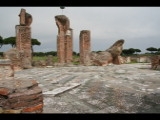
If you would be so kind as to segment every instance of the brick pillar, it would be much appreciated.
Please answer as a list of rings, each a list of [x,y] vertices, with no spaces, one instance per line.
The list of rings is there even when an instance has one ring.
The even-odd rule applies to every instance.
[[[20,22],[19,20],[20,25],[25,25],[25,18],[26,10],[25,9],[21,9],[19,16],[20,18]]]
[[[22,63],[22,65],[24,60],[25,62],[25,59],[28,59],[29,61],[30,62],[26,64],[30,64],[31,67],[32,54],[31,45],[31,28],[29,26],[25,26],[17,25],[16,28],[16,49],[20,51],[23,51]]]
[[[70,63],[72,61],[73,53],[73,38],[72,40],[73,33],[71,32],[73,32],[71,28],[68,30],[67,31],[65,37],[65,63]]]
[[[90,61],[88,61],[89,57],[89,54],[91,50],[91,49],[90,45],[91,47],[90,39],[90,31],[88,30],[82,30],[80,33],[80,37],[79,35],[80,42],[79,40],[80,44],[79,43],[80,47],[79,45],[80,51],[80,63],[82,64],[86,64]]]
[[[59,15],[55,16],[55,18],[56,24],[58,28],[57,43],[57,50],[58,62],[61,63],[70,63],[72,61],[73,45],[73,32],[71,28],[70,27],[69,19],[64,15]]]
[[[24,68],[30,68],[32,65],[32,51],[31,44],[32,46],[31,39],[31,28],[30,26],[32,22],[32,15],[31,15],[28,13],[27,13],[25,9],[21,9],[20,14],[18,15],[20,18],[19,25],[16,25],[16,48],[20,53],[20,57],[22,58],[21,60],[23,69]]]

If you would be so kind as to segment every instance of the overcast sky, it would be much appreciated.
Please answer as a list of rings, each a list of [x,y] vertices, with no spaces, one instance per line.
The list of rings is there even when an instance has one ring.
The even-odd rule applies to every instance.
[[[33,21],[31,25],[31,37],[37,39],[41,42],[41,46],[34,46],[34,52],[40,52],[57,51],[56,38],[58,33],[58,29],[55,22],[55,16],[61,14],[65,15],[69,18],[70,22],[70,26],[73,30],[73,51],[79,52],[79,35],[81,30],[91,30],[91,51],[105,50],[111,46],[115,42],[120,39],[126,40],[123,46],[124,49],[133,48],[139,49],[143,52],[147,52],[145,49],[149,47],[153,47],[160,48],[160,7],[66,7],[63,10],[58,7],[0,7],[0,35],[4,38],[15,36],[15,25],[19,24],[19,15],[21,8],[26,9],[26,12],[31,14],[33,18]],[[12,47],[4,45],[0,50],[1,51],[6,51]]]

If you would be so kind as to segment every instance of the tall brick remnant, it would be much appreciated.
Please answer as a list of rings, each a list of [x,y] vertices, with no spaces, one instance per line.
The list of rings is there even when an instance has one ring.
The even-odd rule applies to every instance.
[[[80,32],[79,41],[80,55],[80,63],[84,65],[89,65],[90,63],[89,53],[91,52],[91,48],[90,37],[90,31],[88,30],[83,30]]]
[[[32,22],[32,16],[28,13],[27,13],[25,9],[21,9],[19,16],[20,18],[20,22],[19,20],[20,24],[18,25],[16,25],[16,49],[22,53],[24,54],[22,56],[21,54],[22,60],[22,68],[30,68],[32,64],[31,65],[32,60],[32,56],[31,43],[32,45],[31,40],[31,28],[30,26]]]
[[[57,43],[57,50],[58,62],[61,63],[69,63],[71,62],[73,58],[72,59],[73,53],[73,32],[71,28],[70,27],[70,22],[68,18],[64,15],[59,15],[55,16],[55,18],[56,24],[58,28]]]

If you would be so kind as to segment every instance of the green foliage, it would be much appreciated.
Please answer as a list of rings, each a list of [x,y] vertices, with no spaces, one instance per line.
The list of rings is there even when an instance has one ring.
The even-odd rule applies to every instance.
[[[49,51],[51,52],[46,52],[45,55],[50,55],[57,56],[57,52],[55,51]]]
[[[1,35],[0,38],[0,49],[3,45],[3,39]]]
[[[122,51],[122,55],[132,55],[136,52],[137,54],[137,52],[141,52],[141,50],[139,49],[130,48],[128,49],[123,49]]]
[[[139,49],[135,49],[135,52],[141,52],[141,50]]]
[[[32,60],[33,58],[33,61],[46,60],[46,56],[33,56]]]
[[[52,51],[48,52],[33,52],[33,56],[46,56],[50,55],[57,56],[57,52],[55,51]]]
[[[34,38],[31,39],[32,45],[41,45],[41,41],[40,43],[37,39],[32,39]]]
[[[9,38],[5,38],[3,41],[3,43],[7,45],[8,44],[9,44],[13,47],[17,46],[16,45],[16,37],[7,37]],[[33,37],[31,40],[32,46],[37,45],[41,45],[41,44],[37,39],[33,39]]]
[[[5,38],[3,41],[3,44],[7,44],[5,45],[9,44],[13,47],[15,47],[16,43],[16,38],[14,37],[7,37],[9,38]]]
[[[153,47],[148,47],[150,48],[146,48],[146,50],[151,52],[152,54],[153,52],[154,51],[158,51],[158,49]]]
[[[3,52],[0,52],[0,56],[3,56]]]

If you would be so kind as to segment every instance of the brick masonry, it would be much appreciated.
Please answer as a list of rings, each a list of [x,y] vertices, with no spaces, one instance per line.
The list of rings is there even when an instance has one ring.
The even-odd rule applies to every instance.
[[[61,63],[69,63],[71,62],[73,58],[72,59],[73,54],[72,56],[73,52],[73,31],[70,27],[70,22],[68,18],[64,15],[59,15],[55,16],[55,18],[56,24],[58,28],[57,43],[57,50],[58,62]]]
[[[0,80],[0,109],[1,109],[0,113],[42,113],[43,111],[43,97],[42,90],[38,85],[38,83],[34,80],[15,79],[2,79],[4,80]]]
[[[31,66],[32,56],[31,43],[32,45],[31,40],[31,29],[30,25],[32,22],[32,16],[30,14],[26,13],[25,9],[21,9],[19,16],[20,18],[20,25],[16,25],[16,49],[19,51],[23,52],[22,56],[21,54],[22,60],[22,64],[23,66],[27,66],[28,69],[28,66]],[[27,59],[27,63],[26,61]]]
[[[89,57],[89,54],[91,50],[90,34],[90,31],[88,30],[83,30],[80,32],[79,41],[80,39],[79,43],[80,47],[79,45],[80,51],[80,63],[83,64],[87,64],[88,61],[90,61],[86,58]]]

